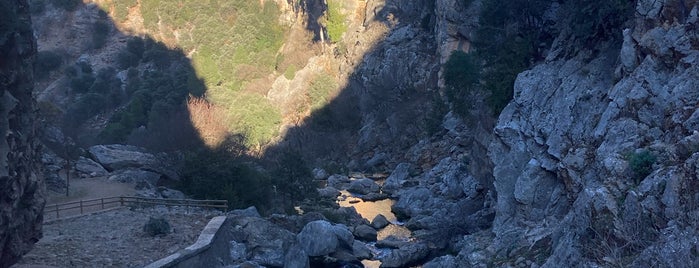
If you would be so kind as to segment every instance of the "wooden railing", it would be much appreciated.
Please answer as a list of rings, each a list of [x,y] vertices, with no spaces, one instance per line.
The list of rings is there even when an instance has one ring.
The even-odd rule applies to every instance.
[[[47,204],[44,210],[45,218],[49,217],[57,219],[62,217],[76,215],[123,206],[161,205],[170,206],[182,206],[187,208],[194,207],[216,208],[228,210],[228,200],[204,200],[182,199],[162,199],[126,196],[111,197],[85,200],[56,204]]]

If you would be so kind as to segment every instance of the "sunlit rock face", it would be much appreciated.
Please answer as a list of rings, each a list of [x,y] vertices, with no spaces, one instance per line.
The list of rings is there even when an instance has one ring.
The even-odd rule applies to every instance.
[[[616,265],[663,267],[689,267],[697,263],[677,262],[696,259],[692,254],[699,242],[684,237],[696,237],[696,187],[697,149],[697,106],[699,97],[696,61],[699,50],[696,36],[697,8],[695,2],[677,1],[637,1],[635,17],[623,33],[623,42],[601,47],[602,52],[590,53],[581,48],[573,48],[582,52],[571,58],[560,54],[571,44],[557,43],[545,62],[519,75],[514,88],[514,99],[501,114],[495,130],[497,138],[490,146],[489,154],[495,164],[494,175],[498,199],[493,230],[496,236],[494,247],[496,251],[516,245],[526,245],[526,251],[541,257],[541,262],[549,267]],[[633,160],[643,154],[649,151],[655,161],[646,163],[650,173],[639,176]],[[624,243],[629,243],[629,250],[620,249]]]
[[[43,182],[38,176],[37,156],[39,147],[36,137],[35,107],[32,94],[33,82],[33,64],[36,53],[36,44],[32,31],[27,0],[11,0],[0,3],[0,39],[0,134],[0,205],[0,267],[8,267],[13,264],[37,242],[41,236],[42,213],[45,204]]]

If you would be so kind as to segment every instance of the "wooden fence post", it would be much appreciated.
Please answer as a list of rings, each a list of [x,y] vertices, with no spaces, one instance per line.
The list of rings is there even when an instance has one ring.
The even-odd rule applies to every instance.
[[[81,198],[80,203],[80,214],[83,214],[83,201]]]
[[[101,207],[103,211],[105,209],[104,204],[104,198],[102,198],[100,199],[101,203]]]

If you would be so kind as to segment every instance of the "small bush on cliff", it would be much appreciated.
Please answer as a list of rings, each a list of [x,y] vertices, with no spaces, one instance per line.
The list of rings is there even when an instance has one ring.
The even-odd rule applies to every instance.
[[[469,105],[471,101],[468,97],[470,91],[472,91],[478,82],[479,73],[479,69],[473,56],[460,51],[455,51],[449,58],[444,67],[445,92],[447,97],[452,103],[454,111],[459,115],[463,117],[468,116],[469,110]]]
[[[656,161],[656,157],[653,153],[648,150],[643,150],[638,152],[632,153],[627,158],[629,166],[634,174],[634,178],[639,181],[648,176],[653,170],[652,166]]]
[[[573,15],[568,18],[569,22],[565,23],[566,27],[571,27],[574,36],[583,41],[586,46],[594,45],[595,41],[609,39],[613,38],[620,39],[623,26],[624,23],[632,17],[634,9],[633,6],[634,1],[624,0],[611,0],[603,1],[581,0],[567,0],[564,5],[567,13]]]

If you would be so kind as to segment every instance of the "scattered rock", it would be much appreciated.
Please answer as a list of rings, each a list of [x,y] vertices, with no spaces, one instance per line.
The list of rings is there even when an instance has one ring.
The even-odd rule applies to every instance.
[[[328,198],[333,199],[341,195],[341,192],[337,189],[333,187],[329,186],[321,189],[318,189],[319,196],[323,198]]]
[[[256,207],[252,206],[249,207],[245,209],[237,209],[229,212],[230,214],[238,216],[249,217],[261,217]]]
[[[296,235],[274,224],[267,220],[257,217],[234,216],[229,218],[232,227],[231,232],[232,240],[246,245],[247,256],[247,260],[251,261],[263,266],[282,267],[287,257],[286,254],[296,243]]]
[[[313,178],[316,180],[323,180],[327,179],[329,175],[328,174],[324,169],[320,168],[315,168],[312,170]]]
[[[88,175],[92,177],[105,176],[109,173],[106,169],[96,162],[90,159],[84,157],[80,157],[78,161],[76,162],[75,169],[78,171]]]
[[[144,225],[143,229],[145,233],[151,236],[165,235],[171,233],[171,226],[169,222],[165,218],[161,217],[150,217],[146,224]]]
[[[363,179],[358,179],[351,181],[348,190],[349,191],[353,193],[362,194],[376,193],[380,190],[380,186],[373,181],[373,180],[366,178],[361,178]]]
[[[108,180],[113,181],[125,183],[130,183],[141,184],[136,188],[145,189],[154,189],[161,177],[161,175],[157,173],[138,169],[129,168],[127,169],[122,169],[111,173]]]
[[[389,177],[386,180],[382,188],[383,193],[391,194],[396,193],[398,189],[400,189],[403,183],[409,176],[410,164],[406,163],[400,163],[393,171]]]
[[[409,242],[405,239],[401,238],[391,235],[390,235],[384,239],[377,241],[376,246],[376,247],[381,248],[388,248],[397,249],[407,244]]]
[[[168,199],[186,199],[186,195],[182,192],[178,190],[171,189],[163,186],[159,186],[157,190],[157,191],[163,198]]]
[[[455,257],[451,255],[446,255],[444,256],[438,257],[426,263],[421,267],[426,268],[456,268],[463,267],[463,265],[458,264],[457,261],[456,257]]]
[[[377,214],[371,222],[371,226],[376,229],[381,229],[389,225],[390,223],[384,215],[380,214]]]
[[[420,243],[412,243],[401,246],[399,249],[394,249],[388,255],[381,259],[382,263],[380,267],[384,267],[388,268],[395,267],[406,267],[410,265],[418,262],[422,260],[428,256],[430,251],[427,245]]]
[[[377,239],[377,233],[376,229],[375,229],[370,226],[362,224],[354,228],[354,235],[358,238],[364,241],[376,241]]]
[[[126,145],[114,144],[112,145],[97,145],[90,147],[88,151],[95,160],[111,171],[126,168],[136,168],[156,164],[157,160],[153,154],[147,153],[145,149],[139,147]]]
[[[356,240],[355,240],[352,246],[352,251],[354,255],[355,256],[359,259],[370,259],[374,256],[373,255],[371,251],[367,246],[367,245],[360,241]]]
[[[328,186],[338,189],[347,189],[348,185],[349,185],[350,181],[349,177],[344,175],[334,174],[336,175],[331,175],[328,179]]]
[[[297,236],[298,241],[305,252],[310,256],[321,256],[329,254],[335,251],[339,244],[337,236],[335,235],[334,226],[330,223],[326,221],[314,221],[307,224]]]
[[[360,196],[360,197],[363,201],[367,201],[370,202],[382,200],[390,198],[388,196],[388,195],[381,193],[368,193],[368,194]]]

